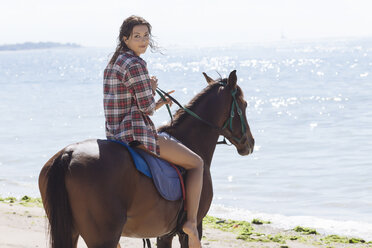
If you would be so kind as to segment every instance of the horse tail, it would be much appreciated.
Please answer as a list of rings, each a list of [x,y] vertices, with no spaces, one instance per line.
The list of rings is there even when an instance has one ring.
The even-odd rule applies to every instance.
[[[46,173],[47,184],[46,191],[45,207],[49,220],[49,226],[50,244],[52,248],[70,248],[74,247],[72,235],[73,223],[72,218],[72,214],[65,183],[65,175],[71,160],[71,152],[65,152],[63,149],[58,155],[57,153],[53,162],[48,169]]]

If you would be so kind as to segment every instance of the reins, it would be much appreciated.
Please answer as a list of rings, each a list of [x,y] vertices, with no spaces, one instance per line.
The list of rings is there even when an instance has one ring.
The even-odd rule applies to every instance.
[[[166,101],[164,95],[168,97],[182,109],[189,114],[195,118],[212,127],[218,130],[222,130],[221,128],[205,120],[200,117],[195,113],[189,109],[184,107],[175,99],[166,92],[162,90],[159,88],[157,88],[157,92],[164,101]],[[167,108],[171,118],[171,121],[173,121],[173,118],[171,114],[170,109],[168,104],[166,104]]]
[[[240,118],[241,123],[242,135],[240,138],[234,137],[233,135],[230,137],[232,138],[239,143],[243,138],[246,128],[244,121],[244,118],[242,114],[242,111],[239,106],[236,99],[237,88],[236,88],[230,92],[233,98],[233,100],[230,112],[230,116],[226,121],[222,127],[219,127],[210,122],[203,119],[195,113],[189,109],[183,106],[175,99],[166,92],[161,89],[158,87],[156,91],[162,99],[164,101],[166,101],[165,95],[169,98],[182,109],[189,114],[195,118],[201,121],[207,125],[219,131],[223,131],[224,129],[228,127],[232,134],[233,129],[232,122],[235,115],[235,107]],[[173,118],[168,104],[166,104],[167,109],[171,119],[171,123],[173,120]],[[218,144],[225,144],[229,145],[226,141],[225,136],[223,140],[224,141],[220,141],[216,143]],[[219,82],[220,85],[226,86],[226,84]]]

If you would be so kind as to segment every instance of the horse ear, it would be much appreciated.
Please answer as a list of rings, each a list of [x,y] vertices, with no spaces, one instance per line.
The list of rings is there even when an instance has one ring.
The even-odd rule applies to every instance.
[[[208,84],[211,84],[215,82],[212,78],[210,78],[204,71],[203,74]]]
[[[231,72],[228,78],[228,80],[227,85],[231,88],[233,89],[236,88],[237,84],[237,81],[236,70],[235,70]]]

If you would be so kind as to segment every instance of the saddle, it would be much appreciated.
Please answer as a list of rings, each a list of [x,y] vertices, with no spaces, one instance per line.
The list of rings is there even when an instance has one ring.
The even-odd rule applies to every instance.
[[[183,180],[183,176],[185,173],[185,169],[176,165],[171,164],[167,161],[154,156],[138,148],[132,148],[127,144],[123,142],[116,140],[108,140],[120,144],[127,148],[131,155],[134,163],[138,171],[139,171],[146,176],[152,179],[156,188],[162,197],[170,201],[176,201],[182,198],[185,200],[185,189]]]
[[[120,144],[126,148],[130,153],[136,168],[139,171],[146,176],[153,179],[155,187],[163,198],[170,201],[176,201],[182,198],[182,203],[177,215],[177,226],[170,232],[162,237],[174,236],[177,233],[185,234],[182,230],[183,223],[186,221],[186,213],[185,204],[186,197],[184,181],[183,177],[186,172],[184,168],[172,164],[167,161],[154,156],[140,149],[131,147],[126,143],[116,140],[108,140]],[[151,244],[149,239],[143,239],[143,247],[151,248]]]

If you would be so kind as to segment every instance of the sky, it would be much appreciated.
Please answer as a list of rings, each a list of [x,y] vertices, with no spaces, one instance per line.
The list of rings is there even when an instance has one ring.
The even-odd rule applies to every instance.
[[[229,45],[254,42],[267,42],[278,41],[284,37],[289,40],[299,40],[341,37],[372,37],[372,0],[366,0],[195,0],[62,0],[0,0],[0,45],[28,42],[44,42],[48,41],[65,43],[69,42],[94,47],[115,47],[120,27],[124,19],[131,15],[140,15],[152,24],[155,39],[161,47],[174,46],[184,47],[193,46],[208,46]]]

